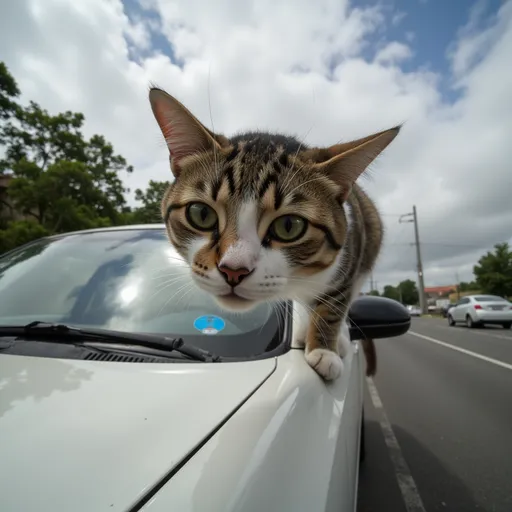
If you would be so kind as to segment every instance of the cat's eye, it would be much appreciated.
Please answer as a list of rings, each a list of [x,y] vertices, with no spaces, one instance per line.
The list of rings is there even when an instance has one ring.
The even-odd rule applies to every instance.
[[[186,211],[186,216],[188,221],[195,229],[203,231],[210,231],[214,229],[217,224],[218,218],[215,210],[206,204],[204,203],[196,202],[188,204]]]
[[[297,240],[303,236],[307,228],[307,221],[302,217],[295,215],[284,215],[274,220],[270,227],[269,232],[270,236],[277,241],[288,243]]]

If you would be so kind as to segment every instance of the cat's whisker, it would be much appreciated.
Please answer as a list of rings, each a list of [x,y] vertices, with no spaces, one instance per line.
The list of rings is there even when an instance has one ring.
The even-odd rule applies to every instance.
[[[154,293],[145,300],[148,301],[148,302],[157,296],[158,294],[171,287],[175,284],[174,280],[173,282],[167,282],[163,285],[157,288],[156,289]]]
[[[189,297],[190,299],[191,291],[192,293],[195,289],[195,287],[194,286],[190,286],[190,287],[184,290],[184,291],[181,295],[176,301],[176,305],[178,305],[184,301],[185,297]],[[187,307],[184,308],[187,309]]]
[[[267,308],[268,313],[269,311],[269,316],[270,316],[272,309],[272,305],[267,302],[266,304]],[[265,322],[262,322],[260,328],[258,332],[258,336],[260,335],[265,325]],[[279,320],[278,322],[278,329],[279,327]]]
[[[310,320],[313,322],[317,329],[320,333],[322,337],[322,342],[324,342],[326,338],[326,334],[320,326],[318,322],[318,320],[322,320],[327,327],[329,327],[329,326],[325,320],[319,315],[318,315],[314,309],[310,307],[307,303],[301,302],[300,300],[294,299],[302,306],[309,311],[310,311]]]
[[[183,274],[179,272],[174,273],[164,274],[163,274],[155,276],[148,278],[151,280],[164,279],[167,277],[174,277],[178,278],[191,279],[191,276],[188,274]]]
[[[318,295],[315,295],[314,298],[317,301],[323,304],[327,307],[328,307],[330,311],[336,314],[342,315],[344,311],[345,307],[343,303],[342,303],[338,301],[335,301],[340,303],[340,307],[336,307],[335,304],[331,304],[329,301]]]
[[[326,291],[326,287],[330,286],[329,284],[326,285],[318,281],[319,280],[310,279],[302,277],[297,277],[291,276],[286,278],[288,281],[300,283],[305,283],[305,284],[318,286],[322,291]],[[331,285],[333,286],[333,290],[335,289],[334,285]]]
[[[169,279],[157,284],[154,288],[157,290],[159,290],[163,287],[169,285],[176,284],[182,282],[182,279],[178,277],[179,278],[175,278]]]
[[[314,126],[314,122],[301,139],[299,146],[294,156],[294,160],[295,160],[300,152],[300,151],[304,145],[305,141],[311,132]]]
[[[211,92],[210,88],[211,84],[211,63],[209,64],[208,79],[207,87],[208,89],[208,101],[210,120],[212,127],[212,132],[215,133],[215,128],[213,120],[212,110],[211,103]],[[220,177],[219,169],[218,154],[217,145],[213,143],[214,161],[214,166],[216,175]]]
[[[303,164],[297,168],[293,174],[286,178],[283,184],[282,188],[285,193],[290,195],[292,194],[287,191],[288,187],[292,185],[293,180],[298,173],[304,168],[306,164]]]
[[[182,274],[186,275],[190,269],[189,265],[185,266],[178,266],[170,262],[166,265],[161,267],[152,269],[151,273],[153,274],[170,271],[177,273],[181,272]]]
[[[170,255],[166,255],[165,258],[166,259],[170,262],[171,261],[177,261],[184,264],[185,266],[189,266],[189,264],[183,257],[179,256]]]
[[[282,302],[271,302],[270,305],[276,312],[276,317],[279,331],[282,332],[282,327],[281,320],[285,319],[283,318],[286,308]]]
[[[330,292],[336,292],[336,286],[332,284],[325,285],[316,281],[310,279],[291,277],[287,280],[293,283],[307,284],[309,287],[307,291],[308,295],[312,292],[318,291],[323,294],[327,294]]]
[[[309,183],[320,181],[325,181],[325,177],[323,176],[320,176],[316,177],[306,181],[299,184],[294,188],[290,191],[289,190],[288,194],[291,195],[299,188],[300,188]]]
[[[194,296],[193,293],[189,293],[194,291],[194,289],[192,287],[189,292],[187,294],[188,300],[187,304],[185,308],[187,310],[189,309],[192,303],[192,300]]]
[[[359,325],[355,322],[352,319],[348,314],[347,317],[354,326],[355,327],[356,327],[361,334],[363,339],[366,339],[366,337],[363,331]]]
[[[191,286],[191,282],[189,282],[184,285],[183,285],[175,291],[175,293],[168,298],[161,308],[157,316],[161,316],[160,315],[165,308],[169,303],[169,302],[175,298],[177,294]]]
[[[186,269],[173,267],[165,267],[167,268],[155,269],[150,273],[152,279],[158,279],[158,278],[162,279],[168,276],[180,276],[186,278],[191,278],[190,269]]]

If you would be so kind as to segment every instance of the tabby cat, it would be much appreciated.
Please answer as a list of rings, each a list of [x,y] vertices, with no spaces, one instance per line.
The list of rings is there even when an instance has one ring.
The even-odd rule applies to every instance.
[[[359,176],[398,134],[400,126],[357,140],[321,148],[309,148],[294,138],[279,134],[250,132],[228,138],[210,131],[180,102],[159,88],[150,88],[149,97],[152,110],[170,151],[170,163],[175,179],[163,197],[162,213],[171,243],[189,264],[194,279],[199,287],[213,296],[221,306],[229,310],[246,311],[263,302],[293,299],[308,308],[308,321],[300,335],[308,364],[327,381],[337,378],[342,371],[344,350],[338,348],[340,333],[345,322],[351,301],[357,296],[376,260],[382,244],[383,224],[374,203],[356,183]],[[363,340],[363,347],[367,362],[367,375],[374,374],[376,367],[376,356],[373,340]]]

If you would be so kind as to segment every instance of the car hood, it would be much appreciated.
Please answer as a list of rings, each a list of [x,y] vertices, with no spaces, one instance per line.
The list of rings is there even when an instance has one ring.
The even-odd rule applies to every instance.
[[[182,363],[170,364],[94,362],[6,355],[0,356],[0,511],[7,512],[51,510],[55,512],[126,511],[167,475],[271,375],[276,365],[275,359],[235,363]]]

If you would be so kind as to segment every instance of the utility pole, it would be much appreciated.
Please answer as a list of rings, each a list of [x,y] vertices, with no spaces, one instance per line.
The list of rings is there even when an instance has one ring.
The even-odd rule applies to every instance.
[[[373,290],[378,291],[378,281],[374,281],[374,278],[373,271],[371,271],[370,278],[370,292],[375,291]]]
[[[399,219],[399,223],[408,222],[414,223],[415,241],[417,261],[417,271],[418,275],[419,291],[420,307],[422,314],[426,314],[427,310],[425,296],[425,291],[423,269],[421,257],[420,244],[419,232],[418,227],[416,206],[414,204],[413,208],[413,212],[402,215]]]

